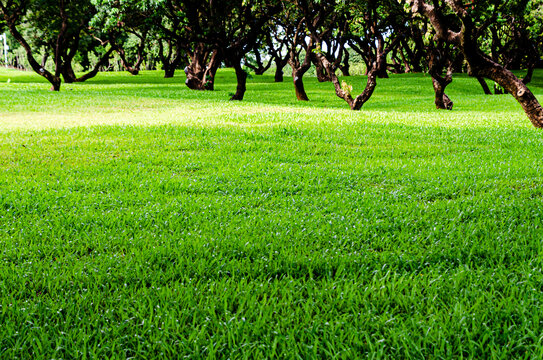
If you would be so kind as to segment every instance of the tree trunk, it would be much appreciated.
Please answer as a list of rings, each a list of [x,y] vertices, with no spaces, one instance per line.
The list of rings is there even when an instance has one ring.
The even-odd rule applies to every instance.
[[[487,95],[492,95],[492,93],[489,87],[484,78],[480,77],[477,77],[477,80],[481,86],[486,96]]]
[[[215,73],[220,65],[221,61],[218,50],[210,51],[204,44],[200,43],[195,46],[194,51],[191,58],[191,62],[184,70],[187,77],[185,83],[190,89],[197,90],[214,90]]]
[[[126,54],[123,48],[118,46],[116,46],[116,50],[120,57],[122,66],[132,75],[134,75],[134,76],[139,74],[139,68],[137,65],[131,66],[129,62],[127,61]]]
[[[452,76],[455,63],[452,59],[452,56],[448,49],[446,44],[444,44],[439,40],[435,46],[431,45],[430,47],[428,61],[429,73],[432,77],[432,82],[435,95],[435,104],[437,109],[452,110],[454,104],[451,100],[445,93],[445,89],[453,80]],[[445,67],[445,63],[448,63],[447,72],[443,78],[442,74]],[[463,59],[461,57],[457,56],[456,61]]]
[[[45,78],[50,82],[52,86],[51,91],[60,91],[61,81],[60,77],[53,74],[40,65],[34,58],[32,50],[30,46],[16,27],[15,21],[6,21],[6,25],[7,25],[12,35],[19,43],[25,50],[28,61],[34,71],[39,75]]]
[[[282,82],[284,81],[284,77],[283,68],[281,68],[277,66],[275,71],[274,81],[277,82]],[[275,64],[277,65],[277,63]]]
[[[75,79],[75,82],[83,82],[96,76],[102,67],[106,65],[108,62],[112,53],[113,53],[114,49],[112,46],[100,59],[97,64],[96,63],[92,70],[80,77]]]
[[[340,84],[338,77],[332,70],[333,66],[323,54],[317,54],[316,58],[329,73],[337,96],[345,100],[349,105],[352,110],[359,111],[365,103],[370,99],[376,87],[378,74],[379,70],[376,62],[370,71],[369,70],[366,86],[362,94],[359,95],[355,98],[352,97],[350,88],[346,83]]]
[[[389,76],[387,72],[387,63],[386,54],[382,54],[380,52],[377,56],[376,65],[377,74],[378,78],[389,78]]]
[[[471,49],[464,49],[464,54],[470,65],[470,76],[480,76],[488,78],[494,81],[503,88],[519,102],[529,119],[536,128],[543,128],[543,108],[537,99],[524,83],[511,72],[504,67],[478,52],[472,52]]]
[[[346,49],[344,52],[344,56],[343,63],[344,64],[340,65],[340,69],[342,72],[343,76],[347,77],[350,76],[350,62],[349,64],[350,57],[349,53]]]
[[[529,66],[527,74],[522,80],[522,82],[526,85],[530,83],[532,79],[535,67],[535,61],[534,64]]]
[[[429,19],[437,34],[442,40],[452,43],[459,47],[463,54],[468,64],[468,72],[470,76],[479,77],[484,77],[492,80],[501,86],[517,100],[521,105],[524,111],[534,127],[543,128],[543,108],[537,99],[524,83],[519,79],[510,71],[490,58],[480,50],[477,40],[478,34],[474,21],[471,17],[469,12],[460,0],[449,0],[446,2],[449,8],[457,15],[457,19],[462,22],[462,27],[459,32],[455,32],[450,29],[449,24],[443,15],[440,9],[435,6],[438,2],[434,2],[434,6],[430,5],[423,0],[413,0],[411,3],[413,12],[423,14]]]
[[[296,96],[298,100],[303,101],[309,101],[309,99],[305,91],[303,80],[304,71],[296,69],[295,70],[294,68],[292,73]]]
[[[76,80],[76,76],[72,66],[71,62],[65,62],[62,71],[62,76],[64,80],[65,83],[74,83]]]
[[[317,61],[316,60],[314,64],[315,66],[315,70],[317,78],[319,82],[324,82],[331,81],[330,78],[329,74],[327,74],[326,69]]]
[[[439,79],[432,77],[432,79],[435,95],[435,104],[437,109],[452,110],[454,104],[451,100],[445,93],[445,88],[450,82],[445,81],[441,81]]]
[[[246,85],[247,75],[246,71],[242,68],[240,61],[236,61],[234,65],[237,81],[237,86],[236,93],[232,96],[230,100],[236,100],[240,101],[243,100],[245,92],[246,92]]]
[[[175,74],[175,66],[168,64],[168,66],[165,66],[164,69],[165,73],[164,78],[173,78]]]

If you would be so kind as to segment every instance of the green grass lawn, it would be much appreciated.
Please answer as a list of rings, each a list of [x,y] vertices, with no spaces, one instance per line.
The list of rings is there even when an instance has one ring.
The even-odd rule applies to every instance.
[[[399,75],[380,80],[374,96],[360,112],[352,112],[334,95],[331,84],[306,79],[310,103],[296,102],[290,78],[283,84],[275,84],[271,75],[250,78],[245,102],[227,102],[236,85],[232,71],[219,71],[216,92],[194,92],[184,87],[184,78],[162,79],[159,72],[146,72],[136,77],[105,73],[84,84],[64,84],[60,93],[48,92],[49,86],[34,74],[3,70],[0,74],[0,359],[247,358],[523,358],[543,358],[543,134],[532,126],[512,96],[484,96],[475,79],[458,75],[447,92],[455,103],[453,112],[435,111],[430,77],[422,75]],[[543,100],[543,71],[538,71],[530,88]],[[363,78],[349,78],[356,91],[363,89]]]

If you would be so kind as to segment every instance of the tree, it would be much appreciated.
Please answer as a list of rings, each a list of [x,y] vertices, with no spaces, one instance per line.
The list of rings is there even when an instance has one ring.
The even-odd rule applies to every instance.
[[[109,58],[111,51],[105,51],[93,70],[80,78],[76,78],[72,66],[72,62],[80,47],[82,32],[86,29],[88,22],[95,10],[89,1],[57,0],[0,0],[0,12],[11,34],[24,49],[29,63],[34,71],[48,80],[52,85],[52,90],[56,91],[60,90],[62,76],[66,82],[83,81],[96,75],[101,65]],[[51,53],[54,63],[54,70],[46,70],[46,62],[39,63],[35,57],[43,47],[45,54],[45,60]],[[25,32],[25,24],[30,30]]]
[[[92,26],[95,31],[95,37],[103,43],[109,43],[113,49],[117,52],[121,60],[123,66],[131,75],[137,75],[145,58],[147,45],[153,31],[161,20],[161,12],[159,11],[162,4],[160,1],[150,0],[92,0],[97,9],[97,12],[92,21]],[[127,49],[132,50],[130,55],[127,53]]]
[[[422,14],[429,19],[436,32],[436,38],[445,42],[456,45],[462,53],[468,64],[468,72],[471,76],[488,78],[499,84],[519,102],[533,125],[538,128],[543,127],[543,108],[528,87],[510,71],[483,52],[479,44],[480,30],[484,25],[480,23],[481,19],[476,16],[483,13],[477,11],[478,6],[487,9],[500,5],[486,1],[481,1],[467,5],[459,0],[435,0],[432,6],[423,0],[411,0],[413,12]],[[449,13],[444,13],[445,9],[449,9]]]

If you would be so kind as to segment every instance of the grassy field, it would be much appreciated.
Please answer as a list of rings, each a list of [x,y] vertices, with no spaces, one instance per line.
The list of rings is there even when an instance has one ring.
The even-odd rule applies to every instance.
[[[250,78],[245,102],[226,101],[236,85],[232,71],[219,72],[216,93],[188,91],[182,77],[166,80],[156,71],[133,77],[123,74],[102,74],[85,84],[64,84],[61,93],[52,93],[35,74],[1,70],[0,79],[0,359],[293,358],[433,358],[543,358],[543,133],[533,128],[512,96],[483,96],[476,80],[459,75],[447,91],[456,105],[452,112],[435,111],[430,77],[421,75],[402,75],[380,80],[374,96],[361,112],[352,112],[334,95],[331,85],[307,78],[309,103],[296,102],[290,81],[276,85],[271,76]],[[538,71],[530,88],[543,100],[543,71]],[[363,78],[350,78],[357,91],[363,87]]]

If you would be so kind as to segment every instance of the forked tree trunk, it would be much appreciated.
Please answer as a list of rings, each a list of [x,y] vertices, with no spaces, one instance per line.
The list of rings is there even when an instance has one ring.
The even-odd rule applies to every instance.
[[[168,52],[166,55],[164,52],[164,46],[162,40],[163,39],[159,39],[159,57],[162,63],[162,67],[165,73],[164,78],[174,78],[175,72],[181,61],[182,56],[181,55],[181,48],[178,46],[176,46],[176,50],[174,54],[172,40],[168,40]]]
[[[106,53],[104,53],[100,59],[95,65],[92,70],[88,72],[80,77],[75,79],[75,82],[83,82],[90,79],[94,77],[99,73],[100,69],[108,63],[111,56],[114,50],[112,46]]]
[[[332,70],[333,66],[323,54],[316,54],[317,59],[330,74],[331,80],[334,86],[335,90],[337,96],[345,100],[349,105],[352,111],[353,110],[359,111],[365,103],[370,99],[376,87],[378,74],[380,70],[378,64],[374,62],[374,65],[368,74],[366,86],[362,94],[359,95],[355,98],[353,98],[349,89],[345,88],[344,84],[340,84],[338,77]]]
[[[215,73],[220,65],[221,61],[218,51],[206,49],[204,44],[197,44],[191,58],[191,62],[184,70],[187,77],[185,83],[190,89],[197,90],[214,90]]]
[[[429,73],[432,77],[432,82],[435,95],[435,104],[437,109],[452,110],[454,104],[445,92],[446,87],[453,81],[452,75],[453,73],[454,63],[451,58],[451,55],[447,48],[440,40],[435,46],[431,46],[429,52],[428,64],[429,66]],[[442,75],[445,67],[445,63],[448,63],[447,71],[444,77]],[[457,61],[462,58],[457,56]]]
[[[128,62],[124,48],[120,46],[115,46],[115,49],[119,55],[121,62],[122,66],[132,75],[138,75],[140,71],[141,64],[143,63],[144,57],[144,53],[146,36],[145,35],[140,39],[140,43],[138,46],[135,64],[132,65]]]
[[[445,93],[445,87],[453,80],[447,81],[449,79],[443,81],[432,76],[432,80],[435,94],[435,104],[437,109],[452,110],[454,104],[451,100]]]

